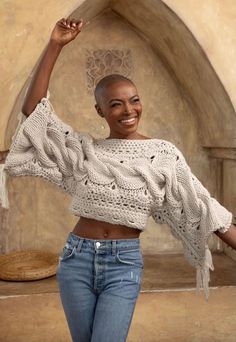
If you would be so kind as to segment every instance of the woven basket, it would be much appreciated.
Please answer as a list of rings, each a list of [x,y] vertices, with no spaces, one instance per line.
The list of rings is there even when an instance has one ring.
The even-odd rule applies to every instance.
[[[28,250],[22,251],[14,252],[0,256],[0,279],[4,280],[13,281],[28,281],[41,279],[49,277],[55,275],[58,263],[58,255],[53,253],[44,251],[36,250]]]

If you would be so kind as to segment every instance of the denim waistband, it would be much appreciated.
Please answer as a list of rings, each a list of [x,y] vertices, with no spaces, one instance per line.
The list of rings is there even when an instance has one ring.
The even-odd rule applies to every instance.
[[[67,241],[68,242],[72,245],[80,250],[82,246],[94,250],[105,250],[107,251],[112,250],[113,252],[119,249],[119,250],[124,249],[139,248],[140,246],[140,239],[138,238],[124,239],[90,239],[82,237],[81,237],[70,232],[68,236]]]

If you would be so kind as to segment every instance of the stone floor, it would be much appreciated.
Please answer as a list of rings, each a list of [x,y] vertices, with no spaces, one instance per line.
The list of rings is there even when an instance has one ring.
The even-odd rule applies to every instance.
[[[158,255],[144,255],[144,271],[141,291],[143,291],[177,289],[188,289],[195,288],[196,282],[196,276],[195,269],[189,265],[183,255],[169,255],[162,254]],[[0,281],[0,296],[19,295],[47,293],[53,293],[58,292],[58,289],[55,276],[38,281],[20,282],[14,282]],[[210,287],[227,286],[236,286],[236,262],[231,259],[222,253],[212,255],[215,269],[211,274]]]
[[[195,294],[195,270],[187,264],[182,255],[144,255],[144,273],[141,292],[137,302],[127,342],[236,342],[236,262],[232,260],[223,254],[215,254],[213,258],[215,269],[211,274],[211,287],[209,300],[206,302],[202,293]],[[31,282],[10,282],[0,281],[0,342],[67,342],[71,341],[61,304],[55,277],[51,277],[43,280]]]

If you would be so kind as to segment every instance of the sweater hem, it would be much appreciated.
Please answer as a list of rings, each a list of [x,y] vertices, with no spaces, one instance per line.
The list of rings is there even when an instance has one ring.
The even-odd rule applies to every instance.
[[[111,223],[112,224],[125,225],[130,228],[139,229],[140,231],[144,231],[145,230],[146,222],[146,215],[145,218],[140,217],[139,223],[139,227],[136,223],[130,223],[129,219],[127,216],[122,218],[119,212],[119,218],[115,219],[114,216],[114,212],[110,213],[106,211],[105,216],[104,213],[104,209],[102,208],[98,208],[100,209],[93,208],[89,213],[87,208],[83,209],[80,205],[79,211],[78,208],[74,209],[71,205],[69,209],[73,215],[78,216],[82,216],[88,218],[94,219],[99,221]],[[144,221],[142,225],[140,225],[140,221]],[[137,220],[137,214],[136,216],[136,222]]]

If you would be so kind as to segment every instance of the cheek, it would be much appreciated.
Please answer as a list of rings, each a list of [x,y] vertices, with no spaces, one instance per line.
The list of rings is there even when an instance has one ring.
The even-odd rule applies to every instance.
[[[113,122],[117,121],[120,115],[120,110],[116,108],[113,109],[108,112],[110,113],[107,113],[106,118],[109,122]]]
[[[114,124],[117,120],[115,118],[108,115],[108,116],[105,117],[105,119],[108,125],[110,126],[114,125]]]
[[[139,110],[141,113],[142,109],[142,104],[140,103],[138,107],[139,107]]]
[[[136,109],[138,113],[140,117],[142,113],[142,106],[141,105],[137,108]]]

